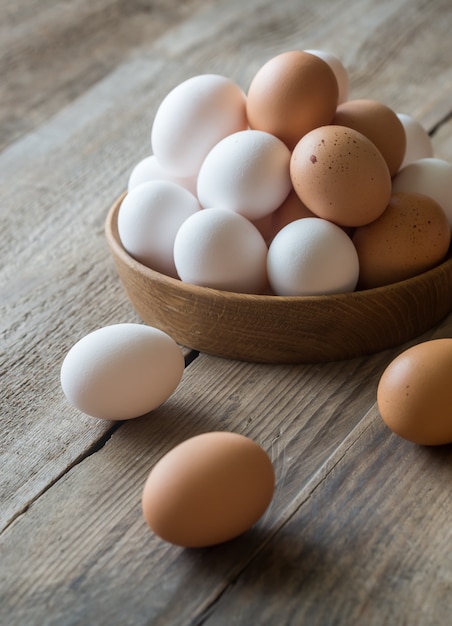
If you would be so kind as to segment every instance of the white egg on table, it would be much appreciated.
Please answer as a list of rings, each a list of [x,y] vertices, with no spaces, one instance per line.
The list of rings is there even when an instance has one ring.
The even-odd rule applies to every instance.
[[[68,352],[61,366],[60,378],[63,391],[70,403],[86,414],[97,418],[113,420],[125,420],[143,415],[155,409],[168,399],[178,386],[184,370],[184,359],[181,349],[169,335],[158,329],[143,324],[121,323],[102,327],[90,333],[78,341]]]

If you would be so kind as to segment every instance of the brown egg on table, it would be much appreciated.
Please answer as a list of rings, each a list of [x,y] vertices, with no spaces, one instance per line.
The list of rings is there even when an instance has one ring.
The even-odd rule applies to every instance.
[[[399,170],[405,154],[406,144],[406,136],[403,124],[394,111],[379,101],[367,99],[356,99],[339,104],[331,124],[342,125],[360,132],[376,145],[387,163],[391,176]]]
[[[317,216],[343,226],[351,227],[364,225],[378,218],[386,208],[391,194],[391,177],[385,160],[373,142],[356,130],[336,125],[329,125],[316,128],[308,133],[298,142],[293,151],[290,163],[290,171],[293,187],[304,204]]]
[[[232,432],[209,432],[191,438],[179,444],[158,461],[150,473],[143,490],[142,507],[145,519],[153,532],[167,542],[184,547],[206,547],[233,539],[253,526],[263,514],[272,500],[275,481],[273,467],[269,457],[260,445],[249,438]]]
[[[267,244],[269,245],[277,233],[285,226],[291,222],[306,217],[314,217],[314,215],[303,203],[297,195],[293,189],[282,204],[272,213],[252,223],[258,228]]]
[[[377,404],[382,419],[391,430],[402,438],[421,445],[439,445],[452,443],[452,337],[427,341],[416,345],[406,350],[399,355],[388,365],[380,379],[377,391]]]
[[[421,273],[439,264],[447,254],[451,239],[451,234],[446,215],[436,201],[421,194],[400,192],[392,194],[386,209],[378,219],[355,230],[352,239],[358,253],[360,268],[359,289],[378,287],[406,279]]]
[[[329,64],[319,57],[301,50],[293,50],[275,56],[262,66],[251,81],[247,96],[247,115],[250,128],[267,131],[280,139],[292,150],[300,138],[315,127],[330,123],[335,113],[338,100],[338,84],[334,73]]]

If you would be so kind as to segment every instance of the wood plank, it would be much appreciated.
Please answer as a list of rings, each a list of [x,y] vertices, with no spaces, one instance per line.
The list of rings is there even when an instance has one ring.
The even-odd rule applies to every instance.
[[[187,369],[180,387],[168,401],[151,416],[130,421],[114,432],[102,448],[79,462],[8,527],[1,536],[0,622],[8,617],[8,624],[70,624],[68,615],[78,622],[127,623],[127,615],[133,615],[133,624],[174,623],[177,617],[182,622],[207,610],[278,530],[289,520],[330,471],[352,446],[347,436],[361,421],[375,415],[376,382],[392,353],[386,352],[367,359],[312,366],[272,366],[241,363],[204,356],[198,357]],[[165,544],[150,533],[142,520],[139,501],[145,478],[153,464],[174,445],[192,435],[216,429],[240,432],[258,441],[271,455],[277,477],[277,489],[271,507],[255,528],[237,540],[209,550],[185,550]],[[353,462],[365,464],[368,451],[357,444]],[[436,331],[442,335],[452,332],[451,320]]]
[[[183,3],[168,0],[149,3],[138,0],[80,0],[76,3],[44,0],[37,3],[32,0],[8,0],[0,3],[0,39],[4,54],[0,55],[0,72],[2,76],[2,89],[0,93],[0,149],[33,129],[83,93],[112,70],[142,44],[156,39],[171,26],[189,16],[204,4],[204,0],[189,0]]]
[[[452,118],[450,115],[447,120],[440,124],[433,135],[432,139],[434,152],[435,157],[444,159],[452,163]]]
[[[342,565],[333,571],[332,584],[340,584],[351,558],[357,558],[350,584],[358,584],[363,603],[368,573],[361,570],[367,562],[377,569],[370,579],[376,590],[380,563],[376,556],[380,532],[387,533],[386,515],[396,528],[399,519],[408,524],[413,537],[412,560],[421,549],[421,527],[415,532],[415,521],[403,518],[403,507],[413,504],[402,497],[407,485],[412,499],[416,484],[431,501],[444,506],[436,526],[432,515],[429,537],[438,532],[450,505],[446,480],[450,481],[449,467],[434,461],[433,453],[416,468],[416,447],[403,445],[381,427],[375,408],[376,383],[391,354],[383,353],[371,358],[318,366],[273,366],[245,364],[200,355],[186,370],[182,384],[169,401],[148,418],[133,419],[116,430],[102,448],[78,463],[0,535],[0,620],[12,624],[52,624],[89,623],[152,624],[185,623],[213,612],[213,620],[224,614],[227,622],[230,613],[221,598],[230,585],[232,604],[247,625],[248,609],[266,611],[261,591],[283,575],[293,540],[294,555],[301,551],[301,570],[296,569],[296,561],[288,561],[288,591],[284,596],[285,580],[271,604],[278,612],[288,602],[298,606],[299,584],[319,559],[315,588],[308,586],[305,593],[318,595],[317,611],[323,612],[330,589],[323,590],[319,583],[336,560]],[[189,436],[216,429],[237,431],[255,439],[270,453],[277,477],[276,493],[270,509],[253,529],[238,539],[212,549],[186,550],[161,542],[145,527],[140,508],[141,490],[150,468],[166,451]],[[448,559],[438,560],[438,553],[446,554],[447,538],[443,535],[431,557],[443,577]],[[451,320],[437,331],[437,336],[452,333]],[[406,476],[398,490],[390,476]],[[330,557],[322,549],[321,541],[332,542]],[[324,533],[320,538],[303,538],[303,532]],[[344,602],[353,603],[354,594],[344,592]],[[365,554],[356,557],[354,541]],[[279,541],[284,547],[280,561],[277,556]],[[401,564],[395,575],[407,575]],[[316,531],[316,515],[320,515],[320,530]],[[417,585],[426,583],[420,571]],[[338,602],[338,610],[352,611]],[[422,546],[427,560],[428,541]],[[389,577],[385,584],[395,584],[396,579]],[[289,531],[298,522],[303,528]]]
[[[2,198],[0,245],[3,259],[0,271],[3,347],[0,359],[4,402],[1,427],[2,431],[0,501],[6,501],[0,512],[1,527],[77,460],[82,452],[91,448],[109,432],[111,424],[92,420],[71,409],[62,395],[59,380],[59,368],[68,349],[80,338],[97,327],[117,322],[138,321],[119,283],[105,241],[103,226],[110,202],[124,187],[142,138],[151,87],[168,69],[168,65],[152,58],[127,63],[36,131],[17,142],[0,155],[0,191]],[[119,114],[131,99],[135,102],[138,117],[143,114],[136,128],[128,129],[128,122]],[[121,95],[116,94],[121,84]]]
[[[408,624],[412,626],[443,626],[450,622],[452,583],[452,553],[450,549],[452,538],[452,497],[450,491],[452,476],[452,445],[435,448],[417,446],[388,433],[375,406],[324,467],[321,478],[315,477],[314,485],[308,485],[298,509],[248,567],[208,609],[198,622],[208,626],[258,623],[262,625],[281,623],[281,607],[285,607],[283,623],[316,625],[337,623],[376,626],[383,624]]]

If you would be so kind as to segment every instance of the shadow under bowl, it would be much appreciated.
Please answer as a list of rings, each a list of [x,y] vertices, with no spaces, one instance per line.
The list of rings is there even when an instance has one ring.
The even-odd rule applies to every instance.
[[[228,292],[189,284],[157,272],[143,265],[130,256],[123,247],[118,234],[117,217],[124,194],[111,207],[105,225],[106,238],[120,279],[133,307],[144,322],[165,331],[179,344],[198,351],[222,357],[253,362],[280,363],[310,363],[343,360],[370,354],[399,345],[424,333],[446,316],[452,309],[452,257],[433,269],[409,279],[381,287],[348,293],[320,296],[291,296],[253,295]]]

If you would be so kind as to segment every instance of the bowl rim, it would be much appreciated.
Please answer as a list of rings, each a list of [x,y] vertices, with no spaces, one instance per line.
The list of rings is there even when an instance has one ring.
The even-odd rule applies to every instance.
[[[354,291],[328,294],[297,296],[287,296],[272,294],[252,294],[229,291],[188,283],[159,272],[143,264],[130,255],[122,244],[119,235],[117,223],[117,217],[120,206],[127,193],[125,190],[114,202],[109,209],[105,222],[105,234],[108,244],[123,261],[150,279],[173,287],[188,295],[208,296],[209,294],[239,302],[246,300],[250,302],[260,302],[264,304],[307,302],[316,303],[328,302],[329,304],[347,299],[348,301],[377,298],[380,293],[386,295],[392,291],[397,291],[401,288],[409,288],[428,278],[434,280],[436,276],[443,272],[445,268],[452,268],[452,241],[445,258],[441,263],[426,271],[409,278],[378,287],[363,289],[355,289]]]

